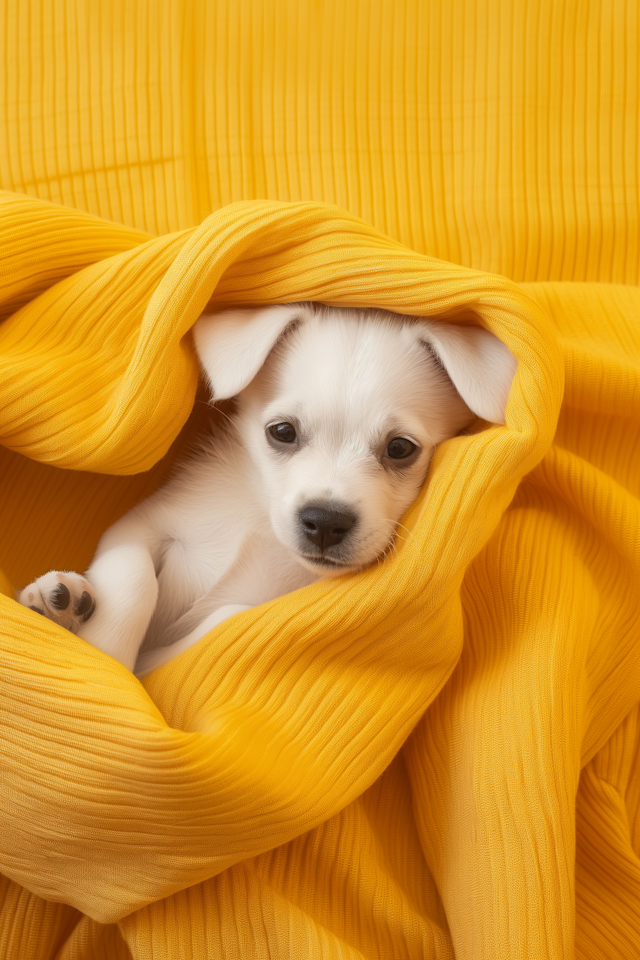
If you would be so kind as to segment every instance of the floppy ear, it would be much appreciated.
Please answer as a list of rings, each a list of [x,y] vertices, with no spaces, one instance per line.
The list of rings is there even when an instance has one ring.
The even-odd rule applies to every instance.
[[[203,313],[192,328],[196,350],[209,382],[212,398],[216,400],[227,399],[236,395],[246,387],[260,370],[269,354],[286,329],[301,319],[303,311],[300,305],[290,304],[256,308],[235,308],[215,313]]]
[[[505,424],[505,410],[517,362],[507,347],[495,336],[481,327],[455,325],[442,322],[421,321],[419,325],[419,339],[426,344],[448,374],[458,392],[471,411],[484,420],[499,424]]]

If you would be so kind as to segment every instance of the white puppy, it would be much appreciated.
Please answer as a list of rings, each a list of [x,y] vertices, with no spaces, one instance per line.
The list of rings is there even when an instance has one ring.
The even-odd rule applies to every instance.
[[[384,556],[392,544],[398,521],[419,492],[436,445],[458,433],[476,417],[501,424],[516,364],[508,348],[484,329],[402,317],[378,311],[332,308],[311,304],[290,304],[201,315],[194,328],[194,341],[215,401],[238,396],[233,419],[205,441],[167,485],[125,515],[103,535],[87,575],[52,570],[21,591],[20,602],[62,625],[142,676],[192,645],[226,617],[314,582],[364,567]]]

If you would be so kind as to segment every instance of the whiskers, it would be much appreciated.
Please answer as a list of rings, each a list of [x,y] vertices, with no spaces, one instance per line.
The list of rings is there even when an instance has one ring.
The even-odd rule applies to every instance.
[[[399,557],[399,552],[396,542],[397,538],[407,543],[413,536],[413,532],[409,530],[406,526],[398,521],[387,518],[380,518],[380,523],[389,525],[391,528],[390,540],[384,550],[380,553],[376,559],[378,567],[390,556]],[[407,535],[402,535],[399,531],[401,527]]]
[[[406,526],[398,521],[387,518],[381,518],[379,522],[387,524],[391,527],[392,535],[401,540],[406,541],[410,540],[413,536],[413,532],[409,530]],[[406,532],[406,537],[399,533],[400,528]]]
[[[403,524],[398,521],[396,524],[395,534],[396,538],[400,539],[406,542],[410,540],[413,536],[413,532],[410,530]],[[401,527],[406,532],[406,536],[401,535],[398,531]],[[392,521],[386,520],[385,522],[391,523]]]
[[[377,566],[380,566],[386,559],[392,555],[396,557],[399,555],[395,540],[391,540],[383,552],[376,558]]]
[[[215,399],[205,400],[197,398],[194,402],[194,407],[196,404],[206,406],[209,410],[214,412],[225,418],[226,421],[235,429],[237,429],[237,423],[220,407]]]
[[[214,400],[210,400],[207,405],[214,411],[219,414],[226,419],[229,424],[235,429],[237,429],[237,422],[230,417],[218,406]]]

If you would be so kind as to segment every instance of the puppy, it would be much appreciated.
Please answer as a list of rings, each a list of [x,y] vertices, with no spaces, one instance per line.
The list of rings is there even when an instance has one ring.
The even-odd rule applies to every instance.
[[[197,449],[167,485],[125,515],[103,535],[87,574],[51,571],[22,590],[18,601],[75,633],[142,676],[195,643],[227,617],[314,582],[361,569],[384,557],[392,546],[397,524],[421,487],[436,445],[464,429],[475,417],[501,424],[516,364],[506,346],[484,329],[398,316],[381,311],[332,308],[305,303],[202,314],[193,330],[196,349],[210,386],[213,401],[237,397],[235,414]]]

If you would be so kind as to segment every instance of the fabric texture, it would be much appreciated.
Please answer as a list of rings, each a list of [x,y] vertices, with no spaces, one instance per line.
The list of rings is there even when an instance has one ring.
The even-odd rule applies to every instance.
[[[640,954],[640,385],[638,9],[632,2],[338,0],[180,0],[4,2],[0,89],[0,610],[2,710],[0,957],[12,960],[239,960],[252,958],[628,960]],[[141,684],[116,662],[15,602],[13,591],[49,568],[85,569],[103,529],[159,485],[208,419],[189,331],[205,304],[274,303],[304,299],[482,324],[503,339],[519,361],[504,425],[442,444],[394,554],[377,568],[306,589],[233,618]]]

